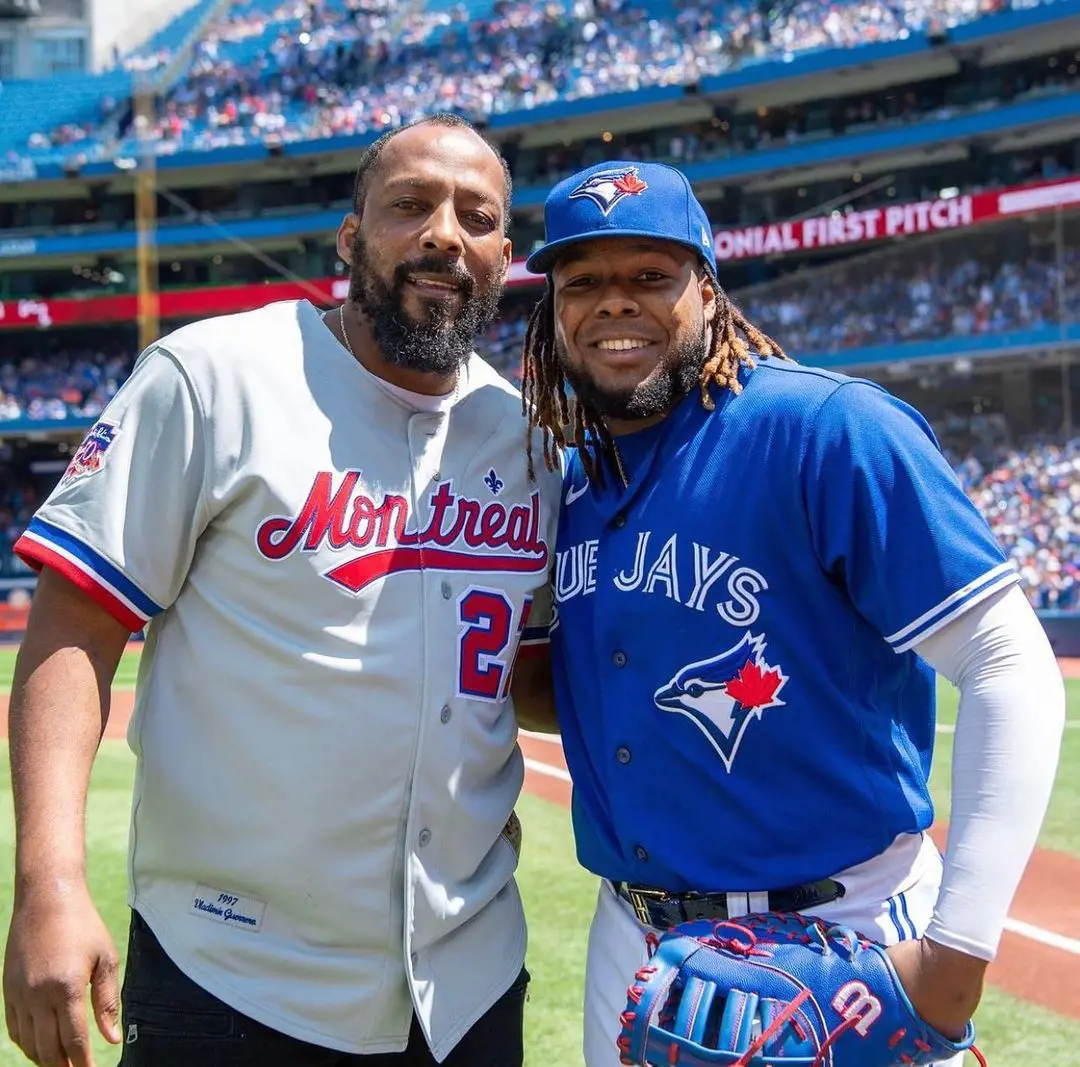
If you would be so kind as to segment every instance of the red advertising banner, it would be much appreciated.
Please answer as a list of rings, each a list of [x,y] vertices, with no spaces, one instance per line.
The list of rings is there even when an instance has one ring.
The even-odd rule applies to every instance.
[[[283,281],[234,286],[221,286],[162,291],[159,296],[159,315],[162,320],[194,319],[249,310],[276,301],[306,298],[317,304],[333,304],[344,300],[348,289],[348,279],[343,277],[311,279],[306,285]],[[135,293],[85,298],[25,299],[0,302],[0,328],[48,328],[135,321],[139,312]],[[543,280],[525,271],[523,261],[516,261],[511,267],[507,284],[516,285]]]
[[[1073,178],[962,196],[805,218],[768,225],[716,231],[714,239],[717,261],[722,262],[849,245],[904,236],[952,230],[1019,215],[1080,205],[1080,179]],[[186,320],[247,310],[280,300],[306,298],[329,305],[345,299],[349,282],[347,277],[313,279],[304,284],[284,281],[163,291],[160,295],[160,318],[165,321]],[[116,322],[134,322],[137,317],[137,297],[134,293],[105,296],[0,301],[0,329],[65,327]],[[541,278],[526,271],[522,259],[512,263],[507,284],[514,286],[540,283]]]
[[[877,240],[952,230],[1018,215],[1080,205],[1080,179],[1065,179],[1058,181],[1010,188],[988,192],[825,215],[767,225],[717,231],[713,237],[716,256],[720,262],[836,247]]]

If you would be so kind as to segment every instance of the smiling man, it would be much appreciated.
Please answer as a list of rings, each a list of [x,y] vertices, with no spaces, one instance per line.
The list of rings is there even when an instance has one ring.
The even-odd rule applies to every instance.
[[[614,1066],[628,986],[647,956],[646,936],[696,917],[721,920],[769,910],[805,912],[852,927],[887,950],[917,1010],[941,1033],[948,1056],[969,1021],[1048,802],[1064,717],[1064,688],[1048,641],[1018,585],[1015,571],[960,488],[921,415],[870,382],[795,364],[735,307],[718,284],[709,224],[684,175],[664,165],[616,162],[595,166],[560,183],[545,202],[546,242],[527,262],[548,281],[525,338],[524,390],[551,469],[568,448],[556,556],[552,650],[558,718],[573,786],[573,816],[579,860],[602,879],[588,946],[584,1042],[587,1067]],[[926,832],[934,817],[928,785],[935,730],[935,668],[959,686],[950,835],[944,862]],[[894,1056],[927,1058],[912,1034],[900,1034]],[[757,1018],[746,1033],[770,1027]]]
[[[16,670],[10,714],[17,839],[14,905],[4,971],[6,1022],[12,1038],[35,1063],[87,1066],[86,987],[103,1034],[119,1041],[116,951],[86,887],[83,820],[90,769],[108,712],[109,685],[127,640],[149,622],[129,740],[138,759],[129,858],[131,921],[122,1003],[123,1067],[255,1066],[520,1067],[526,985],[524,915],[514,879],[519,839],[514,807],[524,776],[515,720],[549,699],[547,662],[523,658],[546,641],[544,601],[559,498],[559,475],[527,476],[519,394],[471,350],[474,336],[493,318],[509,262],[509,177],[500,156],[464,121],[444,115],[382,136],[360,161],[354,210],[342,222],[337,246],[352,275],[348,302],[326,315],[304,300],[196,323],[170,334],[146,351],[15,549],[42,572]]]

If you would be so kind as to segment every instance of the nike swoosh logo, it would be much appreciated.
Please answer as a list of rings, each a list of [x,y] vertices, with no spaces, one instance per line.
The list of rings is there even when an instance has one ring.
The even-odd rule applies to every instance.
[[[567,490],[565,501],[567,507],[587,492],[589,485],[587,479],[579,489],[572,486]]]

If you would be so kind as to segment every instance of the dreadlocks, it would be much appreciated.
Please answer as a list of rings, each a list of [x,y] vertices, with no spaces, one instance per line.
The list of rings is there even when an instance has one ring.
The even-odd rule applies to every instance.
[[[586,402],[576,395],[571,404],[566,391],[566,380],[556,350],[553,288],[549,279],[545,292],[529,318],[523,352],[522,383],[522,406],[530,424],[527,433],[528,470],[530,478],[535,476],[531,431],[534,426],[542,431],[544,462],[548,470],[558,470],[558,450],[572,443],[578,448],[586,475],[597,484],[603,484],[601,456],[614,460],[615,444],[601,416]],[[751,323],[720,287],[711,271],[707,271],[717,293],[717,313],[713,323],[710,349],[701,369],[699,384],[702,404],[707,411],[716,408],[709,390],[712,384],[737,394],[743,389],[738,377],[740,366],[753,369],[756,365],[752,350],[765,359],[770,356],[791,360],[780,346]],[[566,436],[569,427],[573,441]]]

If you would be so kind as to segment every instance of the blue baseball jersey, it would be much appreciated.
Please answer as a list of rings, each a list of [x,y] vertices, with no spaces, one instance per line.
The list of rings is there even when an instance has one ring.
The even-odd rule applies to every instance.
[[[977,602],[1019,578],[967,496],[919,413],[871,382],[770,359],[744,374],[741,394],[716,393],[716,410],[706,411],[696,390],[660,425],[615,439],[631,479],[628,490],[607,465],[605,486],[590,485],[575,451],[567,459],[554,579],[553,666],[562,737],[573,782],[573,820],[580,863],[600,876],[677,891],[756,891],[783,888],[832,875],[881,853],[899,833],[925,830],[934,816],[927,784],[935,734],[935,673],[911,648]]]

